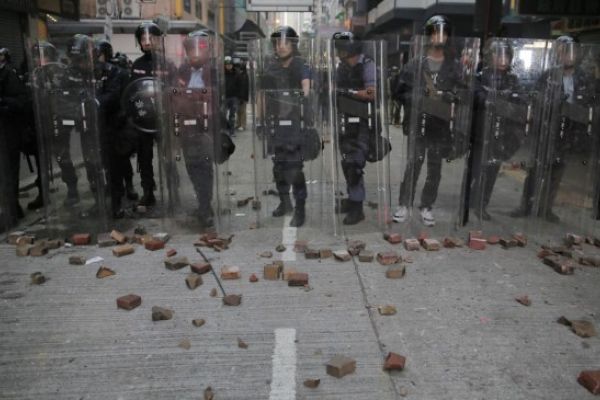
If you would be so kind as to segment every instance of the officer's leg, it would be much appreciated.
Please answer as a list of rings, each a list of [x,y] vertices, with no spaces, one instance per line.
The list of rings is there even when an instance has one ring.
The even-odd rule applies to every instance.
[[[120,168],[122,172],[123,180],[124,180],[125,188],[126,195],[129,200],[138,200],[138,194],[135,190],[133,184],[133,169],[129,155],[126,154],[121,157]]]
[[[414,199],[416,186],[425,157],[425,152],[426,148],[424,139],[418,139],[415,144],[415,155],[408,154],[408,160],[400,188],[399,199],[399,205],[402,206],[408,207],[412,206]],[[410,145],[408,150],[410,152]]]
[[[359,136],[354,139],[349,140],[340,148],[348,152],[343,153],[342,168],[346,180],[349,203],[349,211],[342,222],[347,225],[352,225],[357,223],[364,219],[363,204],[366,197],[364,183],[364,169],[366,162],[366,156],[368,149],[368,132],[361,131]]]
[[[154,135],[147,133],[140,133],[138,144],[138,157],[141,179],[141,184],[144,194],[138,205],[146,206],[150,206],[154,205],[156,201],[154,195],[155,184],[153,170],[153,159]]]
[[[212,201],[214,173],[212,160],[207,157],[200,157],[197,153],[193,153],[189,150],[193,149],[192,144],[184,142],[183,148],[186,170],[194,188],[198,204],[198,216],[200,224],[204,227],[209,227],[213,226],[213,218],[214,214],[211,203]]]
[[[431,209],[436,200],[441,179],[442,162],[443,158],[441,152],[441,147],[439,144],[430,142],[427,151],[427,172],[426,179],[422,193],[421,200],[421,208]]]
[[[273,165],[273,176],[280,199],[280,203],[276,209],[271,213],[275,217],[280,217],[292,211],[293,209],[289,192],[291,185],[286,176],[288,168],[287,161],[274,160]]]
[[[293,165],[289,172],[292,174],[292,187],[295,203],[294,214],[289,226],[299,227],[303,225],[305,221],[305,203],[307,196],[307,189],[305,176],[303,172],[303,163],[300,161]]]
[[[79,202],[79,196],[77,186],[77,181],[78,181],[75,169],[71,158],[70,149],[70,131],[64,130],[60,133],[59,138],[55,141],[56,157],[57,162],[61,171],[61,178],[68,188],[67,197],[64,202],[64,206],[71,206]]]
[[[543,215],[548,221],[558,223],[556,222],[560,222],[560,218],[553,212],[553,207],[560,187],[560,183],[564,175],[566,169],[566,165],[561,157],[561,161],[556,162],[552,164],[551,171],[551,178],[549,182],[548,195],[547,199],[545,199],[545,207],[542,211],[546,213]]]

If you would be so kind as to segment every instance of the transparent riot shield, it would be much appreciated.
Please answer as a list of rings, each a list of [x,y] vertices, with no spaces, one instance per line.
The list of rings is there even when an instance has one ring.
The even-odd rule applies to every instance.
[[[532,236],[535,232],[535,219],[532,212],[536,166],[539,151],[541,119],[545,111],[545,93],[542,81],[547,65],[550,43],[542,40],[493,38],[488,41],[483,53],[482,68],[477,77],[475,97],[475,113],[473,131],[472,163],[469,186],[470,226],[474,226],[489,234],[510,234],[519,231]]]
[[[378,232],[385,231],[390,223],[391,194],[389,188],[391,146],[387,121],[387,102],[389,98],[389,86],[386,80],[386,45],[381,41],[332,40],[328,42],[330,99],[330,118],[333,142],[335,210],[337,232],[354,236],[359,233]]]
[[[170,231],[195,231],[222,228],[222,209],[225,194],[220,180],[222,169],[231,149],[231,142],[221,132],[220,98],[221,94],[220,63],[217,58],[221,42],[211,33],[198,31],[183,35],[173,35],[157,37],[153,47],[154,68],[157,84],[160,136],[160,180],[166,196],[165,222]]]
[[[598,78],[597,73],[598,45],[581,45],[572,41],[561,41],[560,39],[553,42],[553,51],[549,69],[543,78],[545,100],[549,106],[542,132],[543,147],[539,157],[541,171],[536,180],[536,213],[540,218],[539,233],[542,239],[556,239],[569,232],[590,235],[598,232],[598,162],[600,133],[600,106]]]
[[[253,42],[250,50],[251,68],[251,100],[254,104],[254,137],[253,150],[256,197],[259,201],[258,220],[260,226],[269,228],[303,228],[296,233],[297,237],[309,238],[316,231],[332,233],[332,216],[328,210],[332,204],[323,188],[326,183],[323,166],[323,115],[319,102],[322,98],[318,83],[322,82],[316,60],[315,41],[295,38],[277,39],[260,40]]]
[[[428,230],[430,235],[442,237],[450,234],[464,223],[467,164],[472,113],[474,75],[478,60],[479,39],[452,37],[442,39],[431,36],[416,36],[413,40],[409,61],[403,68],[393,93],[403,106],[403,131],[408,137],[406,149],[406,165],[403,171],[395,171],[395,177],[400,180],[398,204],[392,217],[395,222],[403,225],[403,230],[413,235]]]
[[[108,132],[104,129],[96,89],[97,81],[95,77],[92,39],[84,35],[76,35],[60,42],[31,41],[28,45],[32,86],[40,151],[43,193],[46,204],[46,224],[49,235],[56,236],[79,232],[99,233],[108,231],[109,208],[107,194],[106,160],[103,146]]]

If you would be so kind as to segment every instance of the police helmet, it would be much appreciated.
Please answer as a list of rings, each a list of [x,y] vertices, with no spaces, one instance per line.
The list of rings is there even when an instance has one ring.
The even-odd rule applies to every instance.
[[[153,22],[142,22],[136,29],[135,33],[135,37],[138,44],[142,47],[141,41],[143,36],[147,34],[151,36],[160,36],[162,33],[158,25]]]
[[[228,56],[227,56],[225,57],[224,58],[224,64],[227,65],[233,64],[232,57]]]
[[[106,40],[102,39],[103,40],[97,40],[95,43],[95,56],[97,59],[100,55],[104,55],[105,61],[110,61],[113,57],[113,48],[111,44],[111,43]]]
[[[190,57],[196,55],[202,50],[208,49],[210,44],[210,38],[212,35],[212,31],[205,29],[194,31],[188,34],[183,43],[186,53]]]
[[[423,31],[424,35],[428,36],[432,36],[437,35],[441,39],[444,34],[449,37],[452,31],[452,26],[449,18],[444,15],[434,15],[425,22],[423,26]]]
[[[349,56],[360,54],[362,50],[362,46],[353,33],[348,31],[342,32],[336,32],[332,37],[336,51],[341,52],[345,52]]]
[[[514,51],[510,43],[506,40],[498,38],[494,38],[489,41],[486,51],[485,51],[486,61],[490,63],[493,62],[492,56],[497,58],[495,59],[503,59],[509,65],[511,64],[514,56]]]
[[[270,36],[273,44],[273,48],[276,48],[277,41],[282,40],[291,41],[294,53],[298,53],[298,45],[299,37],[296,31],[292,27],[288,26],[280,26]]]
[[[52,62],[56,62],[58,59],[58,52],[55,46],[50,43],[46,41],[37,41],[32,47],[32,57],[39,59],[43,59]]]
[[[5,63],[6,62],[10,62],[11,57],[10,56],[10,52],[8,48],[0,48],[0,55],[4,56]]]
[[[556,44],[556,50],[559,57],[564,66],[572,67],[577,59],[579,47],[576,39],[568,35],[564,35],[559,37],[555,40]]]
[[[83,34],[75,34],[67,43],[67,56],[73,60],[84,60],[89,57],[92,43],[92,39],[88,36]]]

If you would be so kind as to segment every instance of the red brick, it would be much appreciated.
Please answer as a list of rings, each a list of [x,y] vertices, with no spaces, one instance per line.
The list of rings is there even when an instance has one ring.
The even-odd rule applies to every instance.
[[[48,252],[48,248],[45,242],[45,241],[37,243],[29,250],[29,255],[33,257],[40,257],[46,255]]]
[[[144,245],[145,249],[152,251],[154,251],[162,249],[165,247],[165,243],[159,240],[153,239],[149,239],[151,240],[144,241]]]
[[[578,382],[587,389],[594,395],[600,394],[600,370],[587,370],[581,372],[578,378]]]
[[[78,234],[74,234],[71,239],[71,242],[75,245],[89,245],[91,242],[91,235],[88,233],[80,233]]]
[[[333,253],[331,249],[320,249],[319,252],[320,258],[323,259],[331,258],[333,255]]]
[[[134,294],[130,294],[117,298],[117,307],[123,309],[127,310],[131,310],[141,305],[142,300],[140,296]]]
[[[212,268],[211,264],[204,262],[197,262],[199,263],[190,264],[190,268],[192,272],[196,273],[201,275],[209,272]]]
[[[543,259],[548,256],[553,255],[555,255],[555,253],[548,249],[542,249],[537,253],[537,257],[541,259]]]
[[[166,251],[166,256],[168,257],[172,257],[176,255],[177,254],[177,250],[171,248]]]
[[[514,299],[516,300],[516,301],[525,306],[529,306],[531,305],[531,301],[526,294],[525,296],[520,296]]]
[[[518,232],[514,234],[513,235],[513,239],[517,241],[517,245],[520,247],[525,247],[527,244],[527,238],[523,233],[519,232]]]
[[[333,254],[335,258],[336,259],[340,261],[347,261],[351,260],[351,256],[349,252],[344,250],[340,250],[338,251],[334,251]]]
[[[85,265],[86,261],[86,258],[81,256],[70,256],[69,259],[69,264],[72,265]]]
[[[389,265],[394,264],[400,261],[400,257],[397,252],[393,251],[388,251],[384,252],[381,252],[377,254],[377,258],[378,262],[382,265]]]
[[[445,237],[443,241],[443,246],[446,248],[464,247],[464,243],[463,240],[453,237]]]
[[[482,231],[470,231],[469,234],[469,241],[471,241],[473,239],[484,239]]]
[[[311,249],[307,248],[304,253],[306,259],[319,259],[320,257],[320,253],[319,251],[315,249]]]
[[[253,272],[249,278],[249,282],[254,283],[258,282],[258,277]]]
[[[307,273],[291,273],[288,279],[288,286],[303,286],[308,285],[309,279],[309,277]]]
[[[152,306],[152,320],[155,321],[169,320],[172,319],[173,313],[173,311],[171,310],[156,306]]]
[[[395,353],[391,352],[389,352],[385,360],[384,369],[388,371],[393,370],[403,370],[405,366],[406,361],[405,357]]]
[[[385,235],[384,236],[385,240],[392,244],[397,244],[402,242],[402,238],[401,234],[393,232],[392,233],[388,233]]]
[[[28,244],[30,245],[34,243],[35,239],[36,238],[32,235],[26,235],[18,237],[15,241],[16,246]]]
[[[491,245],[495,245],[499,243],[500,241],[500,237],[495,235],[494,235],[487,237],[487,243]]]
[[[549,256],[544,258],[544,264],[548,265],[554,269],[558,273],[564,275],[572,275],[574,272],[574,267],[568,260],[564,260],[557,256]]]
[[[348,374],[354,373],[356,369],[356,361],[348,357],[337,355],[326,363],[326,373],[337,378],[341,378]]]
[[[223,266],[221,269],[221,278],[225,280],[228,280],[239,279],[241,276],[240,268],[236,266]]]
[[[109,236],[120,244],[122,244],[126,243],[127,239],[127,237],[122,233],[116,230],[112,230]]]
[[[111,269],[107,267],[103,266],[101,266],[98,270],[96,274],[96,276],[99,280],[100,279],[110,276],[115,275],[115,272]]]
[[[284,267],[283,268],[283,274],[282,272],[283,279],[284,281],[288,281],[291,276],[297,272],[295,268],[288,266]]]
[[[485,250],[486,246],[486,240],[482,238],[473,238],[469,240],[469,247],[474,250]]]
[[[264,266],[264,275],[263,275],[265,280],[278,280],[280,277],[281,272],[281,268],[277,265],[271,264],[269,264]]]
[[[126,255],[133,254],[135,250],[133,246],[129,244],[119,246],[115,247],[112,251],[114,256],[119,257],[125,256]]]
[[[8,236],[7,240],[9,244],[14,245],[16,245],[18,239],[26,234],[24,231],[14,231],[16,232],[11,232]]]
[[[421,231],[417,237],[417,239],[420,243],[421,242],[429,237],[427,232],[425,231]]]
[[[365,250],[361,250],[358,256],[359,262],[372,262],[374,259],[374,253],[371,251]]]
[[[434,239],[423,239],[421,242],[424,248],[429,251],[436,251],[440,250],[441,246],[438,240]]]
[[[185,267],[189,265],[189,261],[188,261],[187,257],[172,257],[174,258],[169,258],[164,260],[165,267],[169,270],[178,270]]]
[[[294,246],[294,252],[300,253],[304,253],[306,250],[308,246],[308,241],[304,240],[296,240]]]
[[[404,240],[404,246],[407,251],[416,251],[420,250],[420,243],[418,239],[414,238],[408,238]]]
[[[386,278],[391,279],[400,279],[404,277],[406,272],[406,270],[404,266],[390,266],[386,271]]]

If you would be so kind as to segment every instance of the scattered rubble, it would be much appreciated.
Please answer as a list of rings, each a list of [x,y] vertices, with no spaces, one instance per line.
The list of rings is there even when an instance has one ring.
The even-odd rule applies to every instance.
[[[46,279],[44,275],[40,272],[35,272],[30,275],[31,280],[31,284],[36,285],[40,285],[46,282]]]
[[[347,375],[355,372],[356,368],[356,361],[348,357],[341,355],[337,355],[327,362],[326,366],[326,370],[327,374],[337,378],[341,378]]]
[[[20,257],[24,257],[28,256],[33,245],[27,244],[21,244],[16,246],[16,256]]]
[[[397,310],[395,306],[391,305],[381,305],[383,306],[378,306],[378,310],[381,316],[388,316],[395,315],[397,312]]]
[[[313,389],[318,387],[320,383],[320,379],[308,379],[304,380],[303,384],[305,387]]]
[[[242,339],[238,337],[237,339],[238,343],[238,347],[243,349],[247,349],[248,347],[247,343],[245,343]]]
[[[264,275],[263,275],[265,280],[276,280],[280,279],[281,271],[281,267],[277,265],[272,264],[268,264],[264,266]]]
[[[187,257],[170,257],[172,258],[165,259],[164,263],[166,268],[169,270],[178,270],[185,267],[189,265],[189,261],[188,261]]]
[[[590,321],[584,320],[570,320],[563,316],[562,316],[556,321],[560,324],[570,327],[573,332],[577,335],[583,338],[587,338],[592,337],[597,335],[594,325]]]
[[[288,286],[292,287],[295,286],[304,286],[308,285],[309,279],[308,274],[306,273],[291,273],[288,278]]]
[[[487,243],[491,245],[495,245],[499,243],[500,241],[500,237],[496,235],[492,235],[487,238]]]
[[[315,249],[307,248],[304,253],[306,259],[320,259],[320,254],[319,250]]]
[[[164,249],[165,245],[165,243],[159,240],[154,239],[150,239],[148,240],[144,240],[143,243],[144,247],[148,250],[153,251]]]
[[[229,237],[220,237],[214,232],[202,234],[200,237],[194,244],[194,246],[199,247],[208,247],[218,252],[228,249],[233,239],[234,235],[230,235]]]
[[[386,274],[386,278],[391,279],[400,279],[404,277],[406,272],[406,270],[405,266],[390,266],[386,271],[385,276]]]
[[[574,267],[569,260],[564,260],[557,256],[550,255],[544,258],[543,262],[551,267],[558,273],[564,275],[570,275],[574,274]]]
[[[452,237],[445,237],[443,241],[443,246],[446,248],[450,248],[463,247],[464,245],[464,241],[458,238]]]
[[[403,370],[405,366],[406,361],[405,357],[395,353],[391,352],[390,351],[386,357],[383,369],[387,371],[396,370]]]
[[[249,278],[249,282],[251,283],[255,283],[258,282],[259,279],[258,278],[256,275],[257,274],[252,273]]]
[[[364,241],[358,240],[350,240],[347,245],[347,250],[350,255],[353,256],[357,255],[362,251],[366,249],[366,244]]]
[[[208,273],[212,268],[211,264],[204,262],[200,262],[191,264],[190,265],[191,272],[202,275],[203,274]]]
[[[109,233],[102,233],[97,236],[97,238],[96,242],[98,247],[102,248],[107,247],[111,247],[117,245],[118,242],[114,239],[113,239]]]
[[[338,250],[333,252],[334,258],[338,260],[343,262],[350,261],[352,257],[348,251],[344,250]]]
[[[423,239],[421,243],[422,243],[423,248],[427,250],[428,251],[436,251],[440,250],[441,246],[438,240],[434,239]]]
[[[186,278],[186,284],[189,289],[192,290],[196,289],[199,286],[203,284],[203,281],[201,275],[194,273],[190,273]]]
[[[304,240],[296,240],[294,244],[294,252],[299,253],[304,253],[308,247],[308,241]]]
[[[358,256],[359,262],[363,262],[368,263],[372,262],[374,259],[374,254],[372,251],[366,250],[361,250]]]
[[[82,256],[70,256],[69,259],[69,264],[72,265],[85,265],[86,261],[86,258]]]
[[[133,246],[129,244],[124,244],[126,245],[122,245],[115,247],[112,251],[113,255],[117,257],[127,256],[125,255],[133,254],[135,250]]]
[[[508,249],[513,248],[518,246],[519,244],[517,240],[513,238],[501,238],[499,241],[500,245],[505,249]]]
[[[117,303],[117,307],[126,310],[131,310],[141,305],[142,300],[140,296],[134,294],[130,294],[117,298],[116,303]]]
[[[223,304],[227,306],[238,306],[240,305],[242,300],[242,296],[233,294],[234,295],[227,295],[223,297]]]
[[[125,244],[127,241],[127,237],[122,233],[116,230],[112,230],[110,234],[110,237],[120,244]]]
[[[173,311],[168,309],[156,306],[152,306],[152,320],[155,321],[169,320],[172,319],[173,313]]]
[[[587,371],[582,371],[578,377],[578,382],[594,395],[600,394],[600,370],[585,370]]]
[[[404,246],[407,251],[416,251],[420,250],[420,241],[415,238],[408,238],[404,240]]]
[[[239,279],[241,276],[241,272],[239,267],[235,266],[223,266],[221,269],[220,277],[225,280],[230,280]]]
[[[194,319],[193,321],[192,319],[192,324],[196,327],[200,327],[204,325],[205,324],[205,320],[203,319]]]
[[[47,254],[49,250],[47,246],[45,241],[40,241],[42,242],[37,242],[31,247],[29,251],[29,255],[33,257],[39,257],[43,256]]]
[[[216,297],[218,293],[216,288],[212,288],[210,292],[209,293],[210,297]]]
[[[381,252],[377,254],[377,258],[378,262],[382,265],[389,265],[397,263],[401,261],[401,259],[397,252],[393,251],[384,251],[386,252]]]
[[[116,274],[113,270],[105,266],[101,266],[98,270],[96,274],[96,276],[98,279],[102,279]]]
[[[76,234],[72,235],[71,239],[71,243],[74,245],[89,245],[91,242],[91,235],[88,233],[78,233],[80,234]]]
[[[532,302],[531,301],[527,295],[523,295],[523,296],[516,297],[515,300],[519,303],[525,306],[530,306]]]
[[[166,254],[167,257],[172,257],[176,255],[177,255],[177,250],[172,248],[171,248],[167,250],[165,254]]]
[[[391,244],[397,244],[402,242],[402,238],[401,234],[393,232],[389,232],[391,233],[384,233],[383,238]]]

